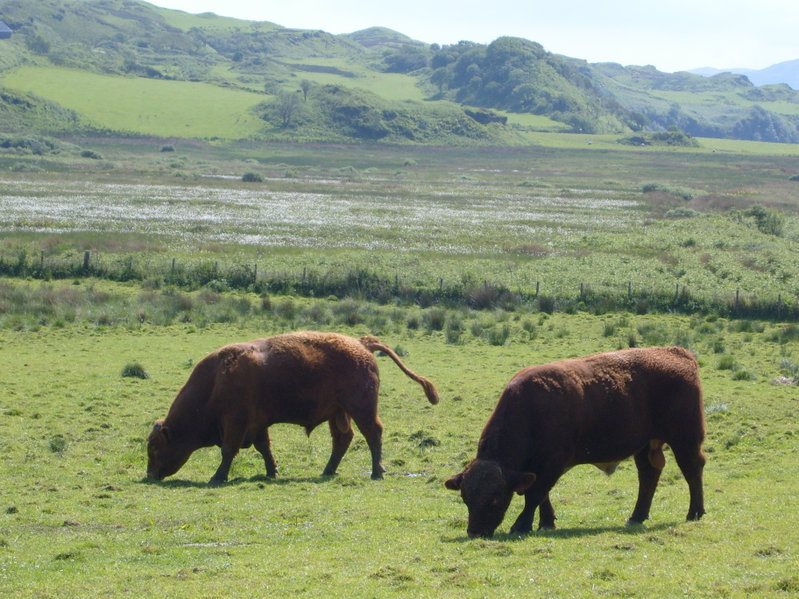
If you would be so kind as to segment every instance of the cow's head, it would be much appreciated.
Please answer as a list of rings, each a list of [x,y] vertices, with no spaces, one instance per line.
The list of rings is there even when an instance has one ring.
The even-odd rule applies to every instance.
[[[496,461],[475,459],[464,470],[446,481],[445,485],[448,489],[460,491],[462,498],[468,509],[468,519],[467,532],[470,537],[490,537],[502,521],[511,501],[514,492],[523,495],[536,479],[535,474],[519,472],[503,469]]]
[[[160,480],[177,472],[188,459],[192,452],[192,448],[173,439],[170,430],[163,420],[156,421],[148,438],[147,450],[148,454],[147,477]]]

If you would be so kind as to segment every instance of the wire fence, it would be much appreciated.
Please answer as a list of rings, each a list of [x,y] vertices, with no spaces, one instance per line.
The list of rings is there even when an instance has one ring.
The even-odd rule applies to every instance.
[[[104,260],[88,251],[80,255],[51,258],[42,253],[33,259],[26,252],[13,257],[0,256],[0,276],[22,277],[42,280],[75,279],[91,277],[115,281],[152,281],[189,290],[208,286],[217,291],[244,290],[262,294],[292,295],[310,297],[354,297],[381,303],[399,302],[427,307],[432,305],[463,306],[478,309],[500,308],[512,311],[524,307],[548,313],[586,311],[597,313],[625,311],[639,314],[654,313],[709,314],[735,318],[754,318],[790,322],[799,321],[799,304],[796,297],[786,298],[779,294],[775,297],[763,298],[736,288],[725,294],[694,294],[686,286],[678,284],[672,289],[647,289],[636,287],[629,281],[596,289],[589,283],[582,283],[575,289],[548,289],[540,282],[530,289],[511,289],[506,285],[485,280],[480,283],[458,281],[448,282],[443,277],[431,278],[431,282],[409,281],[397,274],[390,276],[363,268],[322,272],[305,268],[288,271],[270,271],[255,264],[222,264],[217,261],[178,262],[175,258],[159,261],[128,256]]]

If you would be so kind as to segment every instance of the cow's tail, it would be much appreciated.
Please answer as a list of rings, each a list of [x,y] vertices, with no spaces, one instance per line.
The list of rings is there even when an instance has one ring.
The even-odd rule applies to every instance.
[[[371,352],[380,351],[389,356],[406,375],[421,385],[430,403],[435,404],[439,403],[439,398],[437,390],[431,381],[426,378],[415,373],[405,366],[398,355],[389,347],[384,344],[377,338],[373,336],[363,336],[359,340],[363,346]]]

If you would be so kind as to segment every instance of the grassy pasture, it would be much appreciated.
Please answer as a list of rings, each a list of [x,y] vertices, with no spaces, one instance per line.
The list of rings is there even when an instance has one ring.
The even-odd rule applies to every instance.
[[[299,427],[280,425],[270,431],[281,474],[276,482],[263,479],[263,462],[254,450],[244,450],[234,463],[230,484],[217,489],[204,486],[217,464],[218,450],[200,450],[176,476],[159,485],[144,482],[144,442],[153,418],[162,416],[195,361],[220,344],[282,331],[290,324],[272,312],[225,324],[156,326],[136,323],[100,326],[81,316],[67,326],[0,331],[1,386],[0,427],[5,466],[0,477],[0,592],[21,597],[150,595],[155,585],[162,596],[202,597],[223,594],[398,596],[581,596],[598,593],[616,596],[790,596],[799,590],[796,574],[799,517],[788,507],[799,490],[793,473],[799,465],[795,433],[796,387],[772,384],[781,371],[779,357],[797,360],[797,342],[780,343],[774,335],[781,325],[742,327],[733,320],[694,321],[691,345],[701,360],[708,420],[707,515],[698,523],[684,523],[688,490],[670,455],[647,526],[630,530],[623,526],[636,497],[635,466],[626,461],[611,479],[589,467],[578,468],[563,477],[553,493],[560,529],[521,538],[505,534],[522,503],[517,497],[495,539],[471,541],[465,535],[465,506],[441,482],[472,456],[477,436],[506,380],[523,365],[620,347],[628,330],[678,332],[692,326],[688,318],[572,315],[534,316],[536,337],[525,339],[520,323],[512,323],[513,337],[500,347],[472,337],[452,346],[441,334],[387,324],[380,333],[384,340],[407,350],[406,362],[438,383],[443,403],[429,407],[418,388],[385,359],[381,359],[381,410],[387,479],[370,482],[368,450],[358,434],[335,479],[319,478],[330,447],[324,426],[307,438]],[[754,380],[736,380],[730,369],[719,369],[718,342],[740,367],[755,374]],[[140,363],[150,375],[146,380],[120,376],[127,363]],[[98,287],[105,294],[136,297],[136,286]],[[329,325],[358,335],[375,328]]]
[[[40,259],[45,263],[80,263],[85,249],[93,250],[95,263],[109,267],[127,262],[156,279],[165,277],[173,264],[218,263],[221,268],[257,268],[262,277],[339,276],[361,268],[390,281],[427,288],[490,283],[526,293],[576,297],[582,285],[597,293],[627,294],[627,290],[673,293],[677,286],[705,299],[733,299],[738,289],[745,299],[792,302],[797,292],[797,252],[799,188],[789,177],[793,162],[784,158],[703,153],[523,150],[374,148],[367,149],[242,146],[227,149],[224,160],[203,148],[184,145],[179,152],[161,153],[156,142],[120,148],[107,144],[96,146],[106,161],[122,165],[87,182],[83,176],[11,173],[0,176],[4,187],[0,252],[6,264]],[[781,237],[759,230],[754,219],[741,211],[755,202],[784,212]],[[258,185],[240,182],[241,172],[256,171],[267,179]],[[642,193],[643,186],[654,181],[666,192]],[[672,209],[687,209],[691,218],[667,217]],[[145,169],[154,174],[145,183],[136,172]]]
[[[416,84],[416,80],[408,75],[397,73],[382,73],[337,58],[313,57],[299,62],[292,62],[292,66],[300,66],[296,76],[298,80],[306,79],[320,85],[339,85],[344,87],[361,88],[376,94],[386,100],[395,101],[409,100],[416,101],[425,101],[425,94]],[[346,75],[333,72],[323,72],[323,69],[337,69]]]
[[[9,88],[32,93],[52,100],[79,113],[91,126],[133,133],[166,137],[178,137],[240,139],[249,137],[263,125],[250,109],[265,99],[263,95],[201,83],[107,76],[81,71],[49,67],[23,67],[3,76],[3,84]]]
[[[163,139],[85,139],[45,157],[11,150],[0,152],[0,265],[79,262],[87,248],[101,265],[141,268],[143,281],[118,283],[72,275],[64,281],[0,277],[0,450],[0,594],[19,597],[128,596],[208,597],[221,595],[419,597],[612,596],[786,597],[798,594],[799,517],[792,507],[799,488],[796,424],[799,335],[795,324],[700,315],[613,313],[544,313],[538,304],[482,309],[391,301],[375,305],[358,296],[313,298],[229,289],[223,277],[203,286],[176,287],[166,279],[172,258],[180,264],[258,265],[262,277],[282,272],[337,273],[360,267],[424,287],[492,281],[575,294],[581,282],[612,288],[685,285],[702,294],[783,293],[785,301],[796,298],[799,188],[792,180],[796,161],[762,143],[741,151],[610,150],[573,135],[570,148],[458,148],[361,147],[176,142],[172,152],[162,152]],[[509,376],[528,364],[624,347],[678,343],[695,351],[701,364],[707,419],[706,517],[698,523],[684,523],[688,491],[670,453],[648,524],[640,529],[623,527],[636,499],[635,467],[628,461],[610,478],[587,466],[565,474],[552,495],[560,529],[519,538],[505,534],[522,505],[518,497],[494,540],[466,539],[466,507],[441,483],[473,456],[479,432]],[[335,479],[319,478],[330,450],[325,426],[307,438],[299,427],[278,424],[271,433],[281,478],[267,482],[259,454],[245,449],[234,463],[231,483],[218,489],[204,486],[219,462],[217,449],[200,450],[176,476],[159,485],[144,482],[146,435],[203,354],[225,343],[304,328],[373,334],[407,351],[406,364],[437,382],[443,402],[430,407],[418,388],[385,359],[380,359],[386,481],[370,482],[368,450],[358,433]],[[782,215],[784,230],[780,236],[764,233],[744,210],[757,202]],[[666,217],[673,207],[699,211],[691,218]],[[263,183],[244,184],[240,176],[249,171],[264,175]],[[81,147],[93,149],[103,160],[80,157]],[[122,377],[141,366],[149,378]],[[644,194],[641,187],[654,181],[658,192]]]

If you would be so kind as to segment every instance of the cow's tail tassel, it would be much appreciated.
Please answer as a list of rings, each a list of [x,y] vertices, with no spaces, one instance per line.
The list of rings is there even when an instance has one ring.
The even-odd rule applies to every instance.
[[[421,385],[430,403],[435,404],[439,403],[439,395],[433,383],[428,379],[415,373],[411,369],[407,368],[400,358],[391,348],[384,344],[377,338],[373,336],[364,336],[358,340],[370,351],[380,351],[391,358],[397,365],[407,376]]]

